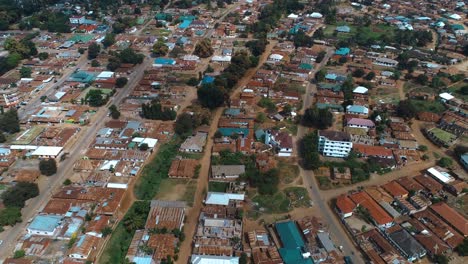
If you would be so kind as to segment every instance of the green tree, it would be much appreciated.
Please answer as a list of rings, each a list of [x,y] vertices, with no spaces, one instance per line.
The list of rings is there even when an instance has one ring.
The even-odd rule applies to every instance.
[[[451,167],[453,163],[453,160],[447,157],[442,157],[442,158],[438,160],[437,164],[442,167],[447,168]]]
[[[6,138],[3,132],[0,132],[0,143],[2,143],[6,142],[7,139]]]
[[[161,120],[165,121],[170,120],[174,120],[176,117],[177,113],[173,110],[165,107],[163,108],[161,104],[158,100],[153,100],[152,102],[148,103],[142,105],[142,110],[141,114],[143,118],[145,118],[155,120]]]
[[[169,48],[168,47],[164,42],[164,40],[160,38],[153,46],[152,48],[152,52],[154,56],[164,56],[169,52]]]
[[[435,263],[440,264],[448,264],[449,262],[449,258],[446,256],[441,254],[437,254],[433,256],[433,259]]]
[[[55,159],[41,159],[39,163],[39,169],[42,175],[51,176],[55,174],[57,171],[57,165]]]
[[[177,120],[176,120],[174,129],[177,134],[182,136],[185,135],[190,135],[192,132],[194,128],[192,116],[188,113],[182,113],[182,114],[178,116]]]
[[[122,63],[141,64],[144,60],[144,55],[140,53],[136,53],[132,48],[126,48],[120,52],[118,57],[119,57]]]
[[[102,90],[92,89],[86,94],[85,99],[85,100],[90,106],[94,107],[98,107],[101,106],[105,104],[105,100],[104,100]]]
[[[26,255],[24,250],[20,249],[22,250],[16,250],[14,253],[13,258],[16,259],[22,258]]]
[[[243,252],[240,257],[239,260],[239,264],[246,264],[248,263],[248,259],[247,254]]]
[[[0,132],[8,133],[12,134],[20,131],[20,127],[19,120],[17,113],[17,111],[13,109],[14,110],[9,110],[6,112],[2,114],[0,112]]]
[[[116,39],[115,41],[115,34],[111,33],[107,33],[103,41],[102,42],[102,43],[105,49],[106,48],[107,48],[111,46],[115,43]]]
[[[17,184],[7,189],[2,195],[3,203],[8,207],[14,207],[23,208],[25,204],[25,201],[38,195],[39,195],[39,189],[36,183],[22,182],[18,182]]]
[[[88,47],[88,59],[91,60],[95,59],[99,54],[100,52],[100,45],[95,42],[92,42]]]
[[[41,60],[45,60],[49,58],[49,54],[46,52],[42,52],[38,54],[38,58]]]
[[[119,118],[121,114],[119,110],[118,110],[116,105],[112,104],[109,108],[110,114],[113,120],[114,119],[119,119]]]
[[[325,80],[325,77],[327,73],[326,69],[322,69],[320,70],[317,72],[316,72],[315,76],[315,80],[319,82],[321,82]]]
[[[142,151],[146,151],[150,148],[149,147],[147,143],[144,143],[139,145],[139,150]]]
[[[199,80],[197,78],[193,77],[192,77],[187,81],[187,85],[193,86],[197,86],[199,84]]]
[[[375,78],[376,74],[375,73],[371,71],[372,72],[370,72],[363,78],[365,79],[369,81],[370,81]]]
[[[365,71],[362,69],[359,68],[355,70],[352,74],[353,77],[360,78],[364,76],[365,75]]]
[[[202,58],[207,58],[214,54],[214,50],[211,44],[211,40],[207,38],[205,38],[197,43],[194,50],[193,54],[194,54]]]
[[[316,131],[306,135],[300,140],[299,145],[299,152],[301,159],[301,164],[304,169],[311,170],[316,169],[321,166],[321,163],[318,151],[318,136]]]
[[[117,88],[121,88],[125,86],[127,84],[128,80],[126,77],[120,77],[116,79],[116,86]]]
[[[225,94],[222,88],[217,87],[212,84],[203,84],[197,91],[198,100],[203,107],[207,107],[208,108],[213,109],[222,105],[224,101],[224,94]]]
[[[21,79],[22,78],[30,78],[32,73],[32,69],[29,67],[21,67],[20,72]]]
[[[468,256],[468,238],[465,237],[462,243],[458,245],[455,249],[461,257],[462,256]]]
[[[108,226],[107,226],[103,228],[101,232],[104,238],[105,237],[106,237],[112,233],[112,228]]]
[[[21,222],[22,221],[21,214],[21,209],[17,207],[8,207],[6,208],[1,210],[0,213],[0,226],[4,226],[8,225],[13,226],[17,223]]]
[[[421,74],[416,77],[416,82],[422,85],[426,85],[428,82],[428,78],[425,74]]]
[[[303,116],[302,115],[301,121],[302,125],[310,127],[315,127],[319,129],[325,129],[329,127],[333,124],[333,114],[327,109],[320,109],[316,107],[312,108],[310,108],[306,109]]]
[[[100,67],[100,65],[99,61],[95,60],[92,60],[91,62],[91,66],[94,67]]]
[[[256,119],[255,120],[259,123],[263,123],[265,122],[267,118],[265,114],[266,113],[260,112],[258,112],[256,116]]]
[[[325,57],[326,56],[326,52],[324,51],[320,51],[317,56],[315,61],[318,63],[321,63]]]
[[[404,101],[400,101],[397,108],[397,115],[406,119],[411,119],[415,117],[417,112],[417,110],[413,103],[412,104],[411,100],[402,100]]]
[[[67,186],[72,184],[72,181],[70,179],[66,179],[65,181],[64,179],[63,185]]]
[[[116,70],[120,67],[122,62],[121,62],[120,58],[114,56],[110,56],[112,57],[109,57],[108,62],[107,69],[111,71],[115,71]]]

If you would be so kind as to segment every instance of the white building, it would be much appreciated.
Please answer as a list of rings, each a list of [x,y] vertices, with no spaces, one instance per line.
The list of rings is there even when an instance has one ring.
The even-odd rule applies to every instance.
[[[27,233],[33,235],[50,236],[54,236],[58,228],[61,224],[62,220],[62,216],[54,215],[37,215],[30,224],[27,228]]]
[[[50,158],[54,159],[58,157],[61,153],[63,149],[63,147],[49,146],[40,146],[30,154],[33,156],[35,156],[39,158]]]
[[[200,255],[192,255],[191,258],[190,263],[195,264],[215,264],[213,263],[220,264],[238,264],[239,262],[239,257],[224,256],[220,256]]]
[[[373,64],[381,66],[390,67],[396,67],[398,65],[398,61],[392,59],[386,58],[385,58],[379,57],[381,58],[376,58],[373,62]]]
[[[318,151],[324,156],[337,157],[347,157],[352,149],[353,145],[350,137],[347,133],[339,131],[331,131],[325,130],[323,131],[319,131],[318,135],[319,137],[318,147]]]
[[[85,16],[71,16],[69,19],[70,23],[73,24],[83,24],[85,21]]]

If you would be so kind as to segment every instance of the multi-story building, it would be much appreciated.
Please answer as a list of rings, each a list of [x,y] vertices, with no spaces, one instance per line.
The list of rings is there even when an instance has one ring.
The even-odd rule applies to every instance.
[[[346,132],[336,131],[331,131],[325,130],[327,131],[319,131],[318,135],[319,137],[318,150],[321,154],[325,156],[336,157],[347,157],[351,150],[353,146],[350,136]]]

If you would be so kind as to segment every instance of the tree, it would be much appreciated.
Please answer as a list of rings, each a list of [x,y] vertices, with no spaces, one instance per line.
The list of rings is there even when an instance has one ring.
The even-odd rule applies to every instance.
[[[317,72],[316,72],[315,76],[315,80],[319,82],[321,82],[325,80],[325,77],[327,73],[326,69],[322,69],[320,70]]]
[[[8,133],[10,134],[15,133],[20,131],[19,119],[17,113],[17,111],[13,109],[14,110],[9,110],[6,112],[2,114],[0,112],[0,132]]]
[[[363,78],[365,79],[369,81],[370,81],[375,78],[376,74],[375,73],[371,71],[372,72],[370,72]]]
[[[85,99],[85,100],[90,106],[94,107],[98,107],[101,106],[105,104],[105,100],[104,100],[102,90],[92,89],[86,94]]]
[[[424,74],[421,74],[417,76],[415,80],[418,83],[422,85],[426,85],[428,81],[428,77]]]
[[[42,175],[51,176],[55,174],[57,171],[57,165],[55,159],[44,159],[39,161],[39,169]]]
[[[104,237],[105,237],[111,234],[112,232],[112,228],[108,226],[107,226],[103,228],[101,232],[103,236]]]
[[[111,33],[107,33],[103,41],[102,42],[102,43],[105,49],[106,48],[107,48],[111,46],[115,43],[116,39],[115,41],[115,34]]]
[[[197,78],[193,77],[191,77],[187,82],[186,84],[190,86],[197,86],[199,84],[199,80]]]
[[[120,67],[122,62],[121,62],[120,58],[114,56],[110,56],[112,57],[109,57],[108,62],[107,69],[111,71],[115,71],[116,70]]]
[[[193,54],[194,54],[202,58],[207,58],[213,55],[214,51],[211,44],[211,40],[207,38],[203,39],[204,40],[199,41],[195,47]]]
[[[188,113],[181,113],[183,114],[179,115],[175,123],[175,127],[174,129],[177,134],[182,136],[185,135],[189,135],[193,132],[192,131],[194,128],[192,117],[193,116]]]
[[[301,164],[303,168],[308,170],[315,169],[321,166],[320,158],[318,152],[318,136],[316,131],[306,135],[300,140],[299,145],[299,152],[301,159]]]
[[[84,54],[86,50],[83,48],[79,48],[78,51],[80,54]]]
[[[144,55],[140,53],[136,53],[132,48],[126,48],[120,52],[118,56],[120,60],[122,63],[141,64],[144,60]]]
[[[164,109],[158,100],[154,100],[149,103],[147,103],[142,105],[142,109],[141,116],[144,118],[155,120],[161,120],[165,121],[170,120],[174,120],[177,114],[174,110],[164,107]]]
[[[95,60],[92,60],[91,62],[91,66],[94,67],[100,67],[100,65],[99,61]]]
[[[113,120],[114,119],[119,119],[119,118],[121,114],[118,110],[116,106],[113,103],[109,108],[110,114]]]
[[[121,88],[125,86],[127,84],[128,80],[126,77],[120,77],[116,79],[116,86],[117,88]]]
[[[294,36],[293,37],[293,42],[296,48],[301,47],[309,47],[313,45],[313,39],[307,35],[305,33],[303,30],[298,30]]]
[[[347,57],[343,56],[339,58],[338,62],[341,64],[343,64],[347,62]]]
[[[320,109],[316,107],[312,108],[310,108],[306,109],[303,116],[302,117],[301,122],[304,126],[311,127],[315,127],[319,129],[325,129],[329,127],[333,124],[333,114],[327,109]]]
[[[32,69],[29,67],[21,67],[20,72],[21,79],[22,78],[30,78],[32,73]]]
[[[64,179],[63,185],[67,186],[72,184],[72,181],[70,179],[66,179],[65,181]]]
[[[26,255],[24,250],[20,249],[22,250],[16,250],[14,253],[14,254],[13,258],[16,259],[22,258]]]
[[[428,150],[428,147],[425,145],[419,145],[418,150],[424,152]]]
[[[23,208],[25,204],[25,201],[38,195],[39,195],[39,189],[36,183],[23,182],[19,182],[14,186],[8,188],[1,196],[6,207],[14,207]]]
[[[446,256],[441,254],[438,254],[434,255],[433,259],[435,263],[440,264],[448,264],[449,262],[449,258]]]
[[[265,122],[267,118],[265,114],[266,113],[260,112],[258,112],[256,116],[256,122],[260,123],[264,123]]]
[[[224,101],[224,94],[225,94],[222,88],[217,87],[212,84],[203,84],[197,91],[198,100],[203,107],[207,107],[208,108],[213,109],[222,105]]]
[[[320,51],[317,56],[315,61],[318,63],[321,63],[325,57],[326,53],[325,51]]]
[[[360,78],[364,76],[365,75],[365,71],[362,69],[359,68],[355,70],[352,74],[353,77]]]
[[[6,142],[6,138],[3,132],[0,132],[0,143],[2,143]]]
[[[6,208],[1,210],[0,213],[0,226],[4,226],[8,225],[13,226],[17,223],[21,222],[22,221],[21,214],[21,209],[17,207],[8,207]]]
[[[45,60],[49,58],[49,54],[46,52],[42,52],[38,54],[38,58],[41,60]]]
[[[437,165],[442,166],[440,167],[448,168],[452,166],[453,162],[453,160],[447,157],[442,157],[442,158],[438,160]]]
[[[413,103],[412,104],[411,100],[402,100],[404,101],[400,101],[397,108],[397,115],[406,119],[411,119],[415,117],[417,112],[417,110]]]
[[[256,40],[252,40],[245,43],[245,45],[250,51],[254,56],[260,56],[265,50],[267,44],[267,40],[263,38]]]
[[[465,237],[462,243],[458,245],[455,249],[461,257],[462,256],[468,256],[468,238]]]
[[[150,148],[149,147],[147,143],[144,143],[139,145],[139,150],[142,151],[146,151]]]
[[[216,139],[218,139],[222,138],[223,135],[221,131],[217,130],[214,135],[215,140]]]
[[[243,252],[240,257],[239,260],[239,264],[246,264],[248,263],[248,259],[247,254]]]
[[[98,55],[100,51],[100,46],[96,42],[92,42],[88,47],[88,59],[91,60],[95,59]]]
[[[153,45],[152,50],[152,52],[154,56],[164,56],[168,53],[169,49],[167,45],[165,44],[163,39],[161,38]]]

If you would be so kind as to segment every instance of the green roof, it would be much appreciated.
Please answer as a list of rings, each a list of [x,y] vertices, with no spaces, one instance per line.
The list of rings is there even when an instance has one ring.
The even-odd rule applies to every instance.
[[[437,128],[434,128],[429,131],[435,138],[436,138],[446,143],[450,143],[457,138],[455,135],[441,129]]]
[[[89,34],[86,35],[74,34],[73,37],[70,38],[69,41],[74,41],[76,43],[86,43],[90,41],[94,38],[94,36]]]
[[[276,229],[281,239],[284,248],[291,249],[295,249],[300,248],[304,246],[304,242],[297,228],[295,223],[293,221],[290,221],[286,222],[276,223]]]
[[[291,249],[281,248],[280,247],[279,252],[285,264],[313,264],[313,262],[310,258],[304,259],[300,251],[296,249]]]
[[[299,66],[300,69],[311,70],[313,69],[313,66],[311,64],[305,63],[301,63]]]

